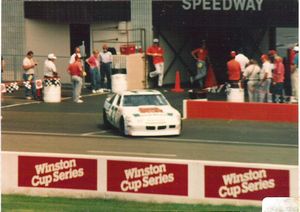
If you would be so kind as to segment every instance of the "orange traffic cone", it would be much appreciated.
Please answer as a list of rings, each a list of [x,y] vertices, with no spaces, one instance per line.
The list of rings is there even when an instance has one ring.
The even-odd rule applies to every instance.
[[[180,81],[180,75],[179,71],[176,71],[175,85],[174,89],[171,89],[172,92],[182,92],[185,90],[181,88]]]

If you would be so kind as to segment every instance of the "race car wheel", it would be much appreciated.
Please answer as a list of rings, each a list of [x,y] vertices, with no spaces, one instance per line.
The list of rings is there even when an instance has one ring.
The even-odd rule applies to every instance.
[[[119,126],[121,134],[124,135],[125,135],[125,122],[123,117],[121,117],[120,120]]]
[[[110,124],[107,118],[107,116],[105,110],[103,110],[103,124],[105,128],[110,128]]]

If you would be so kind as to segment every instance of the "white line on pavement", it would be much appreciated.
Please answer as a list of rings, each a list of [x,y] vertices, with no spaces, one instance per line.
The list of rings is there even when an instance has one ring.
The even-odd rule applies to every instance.
[[[81,134],[81,136],[86,136],[93,135],[102,134],[107,132],[109,131],[103,130],[102,131],[98,131],[86,133]]]
[[[296,144],[288,144],[268,143],[244,142],[238,141],[231,141],[211,140],[199,139],[179,138],[165,138],[159,137],[155,138],[151,137],[143,138],[145,140],[165,141],[174,142],[193,142],[197,143],[216,144],[227,144],[248,145],[264,146],[277,147],[283,147],[296,148],[299,146]],[[34,135],[43,135],[56,136],[77,137],[75,136],[81,137],[102,138],[112,138],[116,139],[117,138],[122,139],[123,137],[122,136],[110,135],[104,135],[102,134],[98,135],[94,134],[88,135],[79,134],[65,133],[57,133],[39,132],[35,132],[7,131],[2,131],[2,134],[13,134]]]
[[[95,151],[91,150],[86,152],[91,153],[98,153],[102,154],[100,153],[107,154],[116,154],[131,155],[146,156],[150,156],[167,157],[177,157],[177,155],[173,154],[159,154],[149,153],[133,152],[125,152],[109,151]]]
[[[8,108],[20,106],[34,104],[40,104],[41,102],[36,101],[34,102],[30,102],[15,104],[3,106],[1,106],[2,110],[4,108]]]

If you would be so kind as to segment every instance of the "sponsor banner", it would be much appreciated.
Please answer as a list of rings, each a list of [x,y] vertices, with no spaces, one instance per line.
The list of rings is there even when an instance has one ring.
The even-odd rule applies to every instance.
[[[18,156],[18,186],[29,187],[52,188],[80,189],[87,190],[97,190],[97,160],[93,159],[64,158],[56,157],[44,157],[22,156]]]
[[[279,170],[259,168],[249,168],[229,167],[209,166],[205,166],[205,197],[208,198],[242,199],[245,200],[262,200],[266,197],[289,197],[290,190],[289,187],[289,170]]]
[[[177,164],[157,163],[139,162],[119,161],[107,160],[107,187],[108,191],[123,192],[137,193],[156,194],[175,195],[188,196],[188,166],[185,164]]]

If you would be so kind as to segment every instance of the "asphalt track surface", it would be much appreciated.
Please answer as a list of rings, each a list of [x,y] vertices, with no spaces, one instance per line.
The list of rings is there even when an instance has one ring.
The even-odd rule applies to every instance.
[[[68,88],[62,91],[63,98],[61,103],[48,103],[24,100],[21,91],[14,94],[6,94],[2,99],[1,113],[2,117],[2,151],[38,152],[76,154],[125,156],[155,158],[165,158],[199,160],[227,161],[240,162],[298,165],[298,124],[284,123],[275,123],[248,121],[218,120],[183,120],[183,128],[181,136],[155,137],[123,137],[117,130],[104,128],[102,124],[102,106],[107,94],[89,94],[88,89],[82,94],[84,103],[80,104],[73,103],[70,98],[71,92]],[[182,99],[188,96],[187,92],[181,93],[174,93],[167,91],[165,95],[172,105],[182,112]]]

